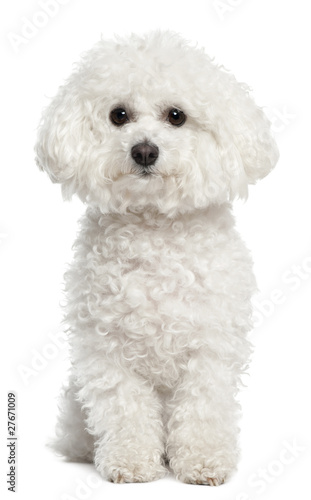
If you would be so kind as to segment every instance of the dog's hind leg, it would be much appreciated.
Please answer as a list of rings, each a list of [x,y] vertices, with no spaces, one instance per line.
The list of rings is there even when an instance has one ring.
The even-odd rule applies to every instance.
[[[92,462],[94,454],[94,439],[89,433],[86,428],[86,415],[81,404],[77,398],[77,389],[74,383],[73,377],[70,377],[68,386],[63,388],[60,398],[58,421],[56,427],[56,437],[48,444],[56,453],[66,457],[70,460],[75,461]]]

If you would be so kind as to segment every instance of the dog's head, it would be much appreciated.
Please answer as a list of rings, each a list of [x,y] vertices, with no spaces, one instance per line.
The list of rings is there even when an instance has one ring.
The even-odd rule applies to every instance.
[[[64,196],[68,198],[76,192],[83,201],[100,208],[102,212],[112,211],[121,212],[153,206],[163,213],[172,214],[227,201],[237,196],[247,196],[247,185],[267,175],[276,163],[278,156],[277,148],[270,132],[270,125],[262,110],[255,105],[246,86],[238,83],[231,74],[214,64],[204,52],[189,45],[177,35],[169,32],[153,32],[145,37],[134,36],[110,41],[101,41],[85,55],[77,68],[43,114],[36,148],[38,167],[47,171],[53,181],[62,183]]]

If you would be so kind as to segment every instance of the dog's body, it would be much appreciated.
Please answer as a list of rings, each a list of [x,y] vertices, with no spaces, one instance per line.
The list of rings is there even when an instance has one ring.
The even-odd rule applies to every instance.
[[[230,201],[237,195],[246,195],[248,183],[266,175],[275,164],[277,153],[266,118],[232,76],[212,64],[205,54],[184,44],[180,38],[170,33],[154,33],[146,37],[100,43],[89,53],[78,71],[56,97],[42,123],[38,145],[38,162],[56,182],[62,182],[66,196],[76,193],[90,206],[81,222],[81,230],[75,245],[75,259],[66,276],[67,296],[67,314],[72,352],[72,376],[62,404],[57,449],[72,459],[93,460],[101,473],[114,482],[150,481],[165,474],[164,458],[168,460],[174,473],[185,482],[216,485],[224,481],[236,467],[239,406],[235,399],[241,374],[247,364],[250,352],[247,334],[251,327],[251,297],[255,289],[251,260],[234,227]]]

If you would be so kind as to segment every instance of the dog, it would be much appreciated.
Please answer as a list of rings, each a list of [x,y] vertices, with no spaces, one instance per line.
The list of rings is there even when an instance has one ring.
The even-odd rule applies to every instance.
[[[236,398],[242,375],[247,368],[251,351],[248,333],[252,327],[251,297],[256,290],[251,257],[235,228],[231,205],[235,198],[246,199],[249,185],[266,176],[277,163],[278,151],[265,114],[255,103],[247,86],[238,82],[232,74],[214,62],[203,50],[170,31],[153,31],[144,35],[132,35],[99,41],[82,59],[44,112],[39,126],[36,156],[37,165],[48,174],[52,181],[61,184],[64,198],[69,200],[75,193],[87,207],[74,247],[74,259],[65,276],[67,298],[65,317],[70,345],[72,366],[69,383],[63,390],[54,449],[71,460],[93,462],[102,476],[113,482],[145,482],[162,478],[169,469],[183,482],[216,486],[228,480],[237,467],[240,406]]]

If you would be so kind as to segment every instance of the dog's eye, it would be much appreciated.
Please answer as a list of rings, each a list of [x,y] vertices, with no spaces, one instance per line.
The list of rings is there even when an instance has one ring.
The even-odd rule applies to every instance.
[[[112,110],[110,114],[110,119],[114,125],[118,126],[122,126],[123,125],[129,121],[129,119],[125,110],[126,109],[121,108],[117,108],[113,110]]]
[[[177,126],[181,126],[185,123],[186,119],[186,116],[183,111],[176,109],[178,108],[174,108],[170,110],[168,116],[168,120],[172,125]]]

